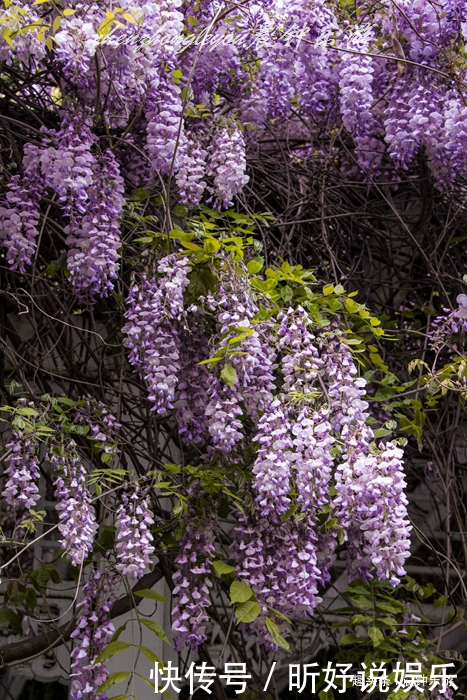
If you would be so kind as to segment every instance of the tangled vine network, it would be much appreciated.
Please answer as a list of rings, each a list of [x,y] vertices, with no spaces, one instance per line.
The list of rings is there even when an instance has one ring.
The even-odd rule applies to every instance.
[[[360,0],[168,1],[110,3],[52,0],[2,1],[0,102],[1,388],[3,405],[2,571],[7,583],[3,621],[19,634],[41,595],[47,601],[47,582],[75,581],[77,593],[74,616],[61,627],[51,619],[47,634],[5,646],[3,664],[14,664],[71,640],[71,699],[104,700],[111,684],[105,662],[118,648],[112,619],[137,607],[136,591],[147,592],[164,577],[173,595],[171,635],[176,649],[210,661],[208,643],[214,621],[244,660],[243,634],[256,638],[258,655],[288,650],[296,628],[322,618],[322,598],[343,568],[361,591],[384,591],[386,618],[360,617],[374,645],[396,661],[402,652],[390,639],[394,624],[411,623],[410,606],[399,592],[423,590],[405,574],[413,533],[406,495],[426,483],[442,504],[446,530],[459,536],[441,552],[425,538],[421,549],[442,571],[447,561],[458,573],[467,567],[463,463],[455,446],[462,430],[467,376],[464,342],[467,318],[465,225],[467,221],[467,4],[462,0]],[[56,542],[51,564],[34,560],[32,544],[53,531]],[[460,608],[467,603],[462,574],[447,597]],[[232,630],[227,592],[239,626]]]

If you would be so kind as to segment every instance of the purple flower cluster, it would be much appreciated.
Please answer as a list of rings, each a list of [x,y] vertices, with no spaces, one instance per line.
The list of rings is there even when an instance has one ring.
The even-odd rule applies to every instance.
[[[188,264],[186,260],[170,254],[159,263],[158,270],[160,276],[157,281],[143,276],[140,284],[132,287],[127,301],[128,309],[125,314],[127,322],[122,330],[127,336],[123,343],[130,349],[129,358],[130,363],[138,367],[148,385],[149,397],[153,409],[162,414],[172,409],[180,370],[180,339],[178,326],[183,314],[183,294],[188,284]]]
[[[112,152],[108,150],[103,154],[101,162],[94,172],[94,180],[92,186],[87,189],[88,202],[86,212],[83,216],[75,219],[66,227],[67,243],[70,247],[68,263],[71,278],[79,297],[99,295],[106,296],[113,287],[113,280],[118,277],[120,255],[118,251],[121,244],[118,218],[122,215],[124,202],[124,183],[120,173],[118,164]]]
[[[65,227],[69,247],[68,266],[72,281],[80,297],[97,295],[106,296],[113,285],[113,280],[117,277],[120,241],[119,220],[123,210],[124,198],[124,184],[118,164],[112,152],[108,149],[99,160],[91,151],[97,139],[92,132],[90,120],[83,114],[71,111],[64,116],[61,129],[57,132],[42,128],[44,145],[40,148],[34,144],[26,144],[23,162],[24,176],[13,176],[6,199],[6,206],[1,208],[3,222],[0,229],[0,242],[6,245],[9,265],[22,271],[30,262],[35,249],[38,230],[40,197],[44,188],[51,188],[58,196],[57,200],[70,223]]]
[[[222,451],[226,454],[230,453],[243,438],[243,427],[241,419],[243,412],[241,405],[242,397],[238,390],[220,382],[214,373],[210,378],[210,385],[207,392],[208,402],[205,413],[208,419],[208,431],[214,448]]]
[[[237,17],[217,18],[215,32],[216,46],[201,35],[218,10],[217,2],[183,5],[176,1],[147,2],[137,7],[126,1],[109,22],[111,30],[105,38],[99,30],[107,10],[99,0],[90,4],[76,2],[71,16],[62,16],[60,29],[53,35],[64,126],[57,134],[53,146],[38,149],[37,156],[59,188],[75,187],[66,173],[62,185],[52,171],[76,169],[76,188],[87,189],[78,171],[90,165],[89,134],[80,128],[84,117],[76,113],[76,103],[92,108],[100,101],[103,123],[123,129],[126,138],[151,159],[156,170],[164,177],[173,169],[183,202],[198,204],[205,188],[204,175],[211,178],[209,194],[216,207],[229,207],[247,182],[244,135],[252,143],[258,143],[258,130],[266,129],[268,120],[282,114],[291,124],[311,115],[310,138],[323,126],[330,133],[343,125],[356,142],[351,153],[360,175],[377,177],[385,144],[397,165],[407,166],[423,148],[435,178],[443,190],[467,170],[464,144],[464,107],[449,63],[451,52],[462,48],[467,25],[466,3],[451,1],[440,7],[431,1],[380,3],[370,21],[365,17],[354,24],[337,12],[330,0],[292,0],[286,4],[246,2]],[[25,23],[21,32],[12,9],[6,10],[4,20],[11,32],[13,47],[4,41],[0,52],[6,62],[17,60],[32,67],[40,76],[47,71],[45,44],[38,39],[40,16],[28,3],[18,3]],[[206,144],[211,140],[206,174],[204,147],[193,145],[190,118],[201,102],[206,109],[202,130]],[[21,199],[34,201],[34,186],[25,181]],[[34,95],[35,85],[21,87],[22,94]],[[381,60],[381,53],[393,58],[395,51],[401,62]],[[66,148],[68,126],[75,143]],[[226,113],[233,113],[240,122],[226,121]],[[405,56],[417,65],[405,64]],[[51,94],[49,84],[43,94]],[[51,111],[57,106],[50,100]]]
[[[6,196],[5,206],[0,206],[0,244],[6,248],[6,259],[11,268],[24,272],[27,266],[31,264],[36,247],[36,240],[39,234],[38,226],[40,217],[39,203],[42,191],[38,166],[36,160],[23,176],[15,175],[11,178]],[[26,144],[25,151],[31,150],[31,145]]]
[[[306,312],[301,307],[279,313],[278,346],[282,354],[281,368],[283,379],[280,395],[272,402],[259,421],[256,439],[261,445],[253,469],[255,476],[254,487],[259,493],[257,500],[262,508],[261,515],[267,515],[272,511],[281,516],[292,503],[287,495],[291,487],[291,477],[295,475],[299,503],[308,511],[312,506],[315,510],[327,502],[332,461],[330,450],[332,444],[331,427],[327,415],[328,408],[320,407],[317,411],[313,406],[314,397],[321,393],[321,388],[317,381],[323,370],[324,360],[320,358],[314,335],[309,331]]]
[[[291,486],[290,482],[291,474],[291,455],[293,444],[291,433],[292,424],[283,405],[276,397],[259,421],[255,440],[260,445],[252,471],[255,477],[253,485],[258,494],[257,500],[261,509],[261,514],[265,516],[270,515],[274,521],[288,510],[291,500],[288,496]]]
[[[146,109],[147,129],[147,149],[154,167],[162,175],[168,175],[171,171],[176,172],[179,168],[179,157],[185,151],[186,137],[183,127],[182,113],[183,107],[181,96],[181,88],[172,81],[170,75],[163,75],[156,91],[150,91],[148,97],[148,105]]]
[[[209,340],[206,334],[205,325],[208,321],[202,309],[191,307],[188,311],[190,315],[186,330],[182,335],[182,348],[181,357],[182,367],[177,386],[176,398],[174,405],[179,434],[188,442],[195,442],[201,445],[205,444],[208,438],[208,419],[206,413],[206,406],[208,399],[208,392],[212,379],[212,374],[206,365],[198,364],[209,357]]]
[[[315,337],[309,329],[307,315],[303,307],[299,306],[297,309],[289,308],[287,312],[280,312],[278,319],[280,325],[277,332],[279,337],[279,347],[283,351],[282,372],[284,378],[282,392],[292,398],[299,400],[307,398],[307,395],[315,391],[314,385],[317,377],[323,366],[323,360],[319,357],[319,353],[315,343]]]
[[[117,454],[118,448],[114,441],[116,437],[117,431],[121,428],[121,424],[117,422],[116,418],[102,402],[96,400],[92,397],[88,396],[86,399],[86,405],[80,407],[74,411],[74,421],[88,425],[90,429],[89,437],[96,442],[105,454]]]
[[[2,496],[11,508],[23,507],[28,510],[34,508],[40,497],[37,482],[40,476],[38,451],[40,447],[34,437],[17,429],[12,431],[11,440],[6,446],[6,450],[11,451],[7,459],[7,465],[5,470],[6,482]]]
[[[115,591],[117,579],[111,575],[102,573],[98,570],[94,569],[83,589],[84,599],[76,606],[81,609],[75,630],[70,635],[77,643],[71,653],[72,660],[70,676],[72,680],[70,690],[70,700],[107,700],[106,693],[97,693],[97,688],[104,683],[108,674],[105,664],[101,662],[95,663],[97,657],[110,640],[115,630],[113,622],[108,619],[112,604],[117,597]]]
[[[175,177],[179,193],[180,201],[191,206],[199,204],[207,184],[204,179],[206,168],[207,151],[201,147],[201,145],[191,138],[187,137],[178,159],[178,169]]]
[[[449,341],[452,341],[452,334],[456,334],[467,331],[467,294],[459,294],[456,299],[458,306],[456,309],[452,310],[446,307],[443,308],[444,314],[436,317],[432,323],[428,335],[430,342],[430,347],[434,350],[438,352],[444,347],[448,346],[449,352],[453,352],[455,348],[454,344],[449,347]],[[458,380],[459,386],[461,381],[465,384],[465,379],[463,380]]]
[[[297,417],[292,426],[294,453],[294,467],[296,472],[295,476],[298,494],[297,501],[307,513],[315,513],[329,502],[329,486],[332,475],[333,460],[331,449],[335,439],[331,434],[331,425],[328,414],[329,410],[325,405],[320,410],[314,411],[308,408],[304,408]]]
[[[90,494],[85,485],[85,470],[77,452],[75,443],[71,441],[61,450],[62,454],[58,456],[54,454],[50,457],[51,464],[59,473],[54,483],[57,502],[56,509],[59,514],[59,524],[58,528],[62,536],[61,545],[65,551],[72,565],[76,567],[81,566],[86,557],[93,551],[93,542],[98,529],[95,513]]]
[[[389,579],[394,586],[399,582],[398,576],[405,575],[404,563],[409,554],[411,527],[407,518],[407,507],[408,501],[405,491],[406,484],[402,464],[403,451],[390,442],[378,445],[381,453],[377,455],[374,472],[367,481],[368,476],[363,470],[360,484],[364,481],[365,488],[362,495],[366,501],[364,510],[361,503],[359,509],[363,514],[360,527],[364,534],[363,559],[356,564],[352,564],[353,568],[361,571],[371,571],[372,565],[376,570],[376,575],[380,580]]]
[[[209,149],[210,159],[206,175],[213,178],[213,186],[208,187],[212,196],[206,201],[213,202],[215,207],[220,209],[233,206],[233,199],[243,188],[250,178],[245,174],[246,168],[245,143],[239,127],[233,124],[220,129],[213,139]]]
[[[60,31],[56,33],[54,38],[57,45],[56,52],[57,57],[63,65],[65,74],[68,78],[77,80],[79,76],[90,71],[91,62],[95,55],[99,42],[99,37],[96,30],[103,17],[96,4],[85,12],[85,17],[75,16],[63,18],[60,27]]]
[[[212,583],[210,579],[211,567],[215,556],[214,539],[214,534],[209,523],[198,524],[188,523],[186,533],[180,542],[180,550],[175,560],[178,569],[172,578],[176,584],[172,594],[176,597],[176,606],[172,611],[173,624],[172,630],[177,651],[181,650],[183,643],[195,650],[206,640],[206,623],[210,620],[206,610],[211,604],[209,594]]]
[[[379,576],[395,585],[399,580],[396,575],[404,575],[403,560],[408,555],[409,539],[409,524],[407,518],[407,500],[403,492],[404,480],[401,461],[402,451],[390,443],[385,446],[381,456],[374,446],[372,429],[366,424],[368,404],[364,399],[366,381],[358,376],[350,351],[341,340],[336,339],[328,343],[328,372],[330,379],[328,392],[331,410],[331,424],[338,433],[342,448],[341,461],[337,466],[335,477],[336,496],[333,501],[336,516],[348,539],[347,559],[350,576],[371,579],[374,568]]]
[[[345,47],[350,53],[345,52],[341,60],[339,85],[340,89],[340,105],[342,122],[346,129],[357,136],[366,135],[368,123],[372,121],[372,113],[371,109],[374,99],[372,85],[374,68],[371,57],[364,54],[369,52],[370,39],[369,37],[357,42],[348,42]]]
[[[375,68],[373,60],[369,55],[370,45],[374,43],[374,36],[367,36],[363,39],[348,42],[346,48],[341,57],[339,88],[339,98],[342,123],[354,139],[356,145],[355,154],[359,165],[363,173],[375,174],[380,166],[384,148],[382,140],[377,138],[382,132],[377,120],[373,105],[376,99],[373,90]]]
[[[293,24],[301,29],[295,39],[293,63],[298,96],[303,111],[314,118],[323,115],[326,119],[328,110],[335,110],[333,103],[337,101],[339,74],[339,66],[329,62],[329,52],[325,45],[327,37],[340,37],[342,32],[339,28],[333,6],[329,7],[324,0],[316,0],[311,7],[301,0],[287,3],[286,11],[289,18],[289,27]],[[305,25],[309,32],[304,33]]]
[[[154,551],[152,544],[153,538],[149,527],[155,522],[149,506],[149,501],[147,497],[141,498],[136,488],[130,496],[124,495],[123,500],[117,511],[116,521],[117,525],[116,538],[117,557],[118,561],[116,569],[124,575],[130,575],[135,579],[147,572],[151,562],[150,557]]]
[[[214,372],[211,376],[208,392],[208,403],[206,409],[206,414],[208,418],[208,429],[213,445],[228,454],[243,437],[241,417],[244,413],[241,406],[242,398],[239,388],[238,375],[232,387],[220,379]],[[238,334],[236,328],[246,323],[249,325],[249,320],[253,314],[250,301],[245,298],[239,298],[235,293],[235,289],[227,276],[224,283],[220,285],[216,302],[218,331],[221,338],[220,347],[227,348],[229,343],[229,338]],[[227,356],[227,363],[232,362],[232,366],[237,368],[239,364],[238,356]]]
[[[266,410],[273,398],[273,390],[275,386],[274,369],[275,353],[272,348],[268,336],[271,327],[266,322],[252,326],[251,320],[258,310],[252,296],[252,291],[240,274],[227,268],[221,278],[217,299],[217,314],[218,334],[220,338],[219,348],[226,348],[225,362],[235,369],[236,377],[232,386],[213,375],[208,393],[209,401],[205,413],[209,417],[208,429],[215,447],[229,453],[243,437],[243,427],[240,418],[245,412],[256,423],[259,418],[259,412]]]
[[[52,130],[41,129],[44,133],[43,147],[30,154],[24,163],[26,167],[32,166],[36,159],[39,163],[44,185],[52,189],[58,196],[57,201],[62,205],[63,213],[72,220],[77,216],[85,214],[89,199],[89,189],[93,184],[97,161],[92,149],[97,140],[92,131],[92,123],[86,112],[81,113],[73,110],[64,114],[60,130],[56,132]]]
[[[458,308],[453,311],[450,315],[450,323],[451,329],[455,334],[461,330],[467,331],[467,294],[461,294],[457,296],[456,300],[458,304]]]
[[[236,573],[252,587],[260,604],[269,606],[287,615],[303,615],[311,612],[321,600],[318,596],[318,585],[322,578],[317,559],[316,533],[306,520],[297,523],[291,518],[272,527],[268,519],[264,518],[243,520],[238,528],[239,535],[235,545]]]
[[[44,23],[38,11],[40,10],[32,4],[19,2],[18,5],[5,7],[2,11],[2,25],[14,39],[7,42],[3,35],[0,41],[0,60],[11,66],[15,60],[26,69],[37,66],[38,62],[46,56],[46,46],[44,41],[39,39],[37,31],[17,31],[22,27],[36,28]]]

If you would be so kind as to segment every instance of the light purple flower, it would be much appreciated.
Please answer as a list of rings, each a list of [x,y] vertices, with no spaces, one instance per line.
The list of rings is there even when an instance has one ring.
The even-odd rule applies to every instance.
[[[154,521],[149,505],[148,497],[141,498],[137,488],[130,496],[124,495],[120,506],[117,511],[116,522],[117,528],[116,532],[117,564],[116,568],[124,575],[129,575],[135,579],[147,572],[151,562],[150,558],[154,551],[152,543],[153,539],[150,528]]]

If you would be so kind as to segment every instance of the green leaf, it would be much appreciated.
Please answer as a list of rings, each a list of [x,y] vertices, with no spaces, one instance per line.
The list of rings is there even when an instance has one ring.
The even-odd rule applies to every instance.
[[[170,643],[161,625],[153,620],[141,619],[141,623],[145,625],[149,629],[153,631],[156,635],[164,641],[170,644]]]
[[[127,622],[126,622],[118,628],[114,633],[111,639],[111,642],[117,641],[120,635],[126,628]]]
[[[368,629],[368,634],[373,643],[374,648],[375,647],[379,646],[384,639],[384,636],[380,629],[374,626],[373,626]]]
[[[445,595],[438,597],[432,604],[432,607],[435,609],[444,606],[448,601],[448,597]]]
[[[327,295],[325,296],[332,294],[334,291],[334,285],[332,284],[330,284],[323,287],[323,295]]]
[[[256,601],[249,600],[238,604],[235,612],[237,623],[246,623],[253,622],[258,616],[261,612],[261,606]]]
[[[37,603],[37,598],[36,593],[33,588],[28,588],[26,592],[25,603],[28,608],[32,610],[36,607]]]
[[[146,598],[164,603],[168,601],[164,596],[157,592],[149,589],[140,589],[142,590],[135,591],[134,594],[135,595],[142,598]]]
[[[205,251],[210,254],[215,252],[219,250],[221,246],[221,244],[216,239],[212,238],[206,238],[203,245]]]
[[[39,415],[37,411],[35,409],[28,407],[25,407],[17,409],[16,413],[19,415],[30,416],[35,416]]]
[[[382,618],[377,618],[377,621],[389,626],[392,627],[396,626],[398,624],[396,620],[394,618],[384,617],[380,617]]]
[[[20,636],[23,636],[23,631],[20,618],[12,609],[8,608],[2,608],[0,611],[0,625],[7,624],[10,626],[14,633]]]
[[[157,663],[159,664],[161,668],[165,665],[163,661],[149,648],[145,646],[138,646],[138,649],[153,663]]]
[[[358,303],[351,299],[346,299],[345,304],[347,310],[351,313],[355,313],[359,310],[360,306]]]
[[[366,615],[361,614],[357,614],[352,617],[351,624],[353,625],[357,625],[363,622],[366,622],[371,620],[372,618]]]
[[[106,680],[103,684],[97,688],[96,693],[102,693],[104,692],[114,685],[123,681],[130,675],[130,672],[124,671],[119,671],[121,672],[116,672],[109,675]]]
[[[269,632],[274,643],[287,651],[290,651],[290,646],[288,642],[284,638],[281,633],[280,629],[270,618],[266,618],[266,626]]]
[[[352,595],[352,600],[357,608],[365,608],[372,607],[372,603],[367,599],[366,599],[362,596]]]
[[[343,294],[345,291],[344,287],[340,284],[338,284],[334,289],[334,293],[337,295]]]
[[[346,634],[341,638],[340,643],[345,645],[349,644],[362,643],[363,639],[356,636],[357,635],[351,634]]]
[[[238,603],[243,603],[251,599],[254,595],[254,591],[244,582],[234,581],[230,587],[230,594],[231,604]]]
[[[232,365],[226,364],[221,372],[221,377],[227,385],[231,388],[234,386],[237,380],[237,375],[236,371]]]
[[[382,428],[379,428],[373,431],[373,433],[374,437],[377,438],[384,437],[392,434],[393,431]]]
[[[259,257],[255,259],[250,261],[247,265],[247,269],[249,274],[251,275],[255,274],[261,270],[264,264],[264,259],[263,257]]]
[[[287,520],[293,515],[294,515],[297,509],[297,504],[293,504],[285,513],[282,514],[281,518],[281,522],[285,522]]]
[[[222,561],[213,561],[213,566],[216,571],[219,575],[228,574],[235,572],[235,567],[228,565]]]
[[[397,601],[378,601],[376,605],[379,609],[396,614],[404,611],[404,607],[403,604]]]
[[[384,387],[380,389],[378,389],[378,390],[374,395],[373,399],[376,401],[384,401],[391,398],[397,393],[395,388],[388,387]]]
[[[354,593],[360,595],[370,595],[370,590],[361,585],[356,584],[356,585],[351,584],[347,592],[353,595]],[[336,495],[338,494],[334,494],[332,495]]]
[[[111,658],[115,655],[129,648],[131,645],[128,643],[120,641],[113,641],[103,649],[103,650],[96,659],[94,663],[103,662]]]

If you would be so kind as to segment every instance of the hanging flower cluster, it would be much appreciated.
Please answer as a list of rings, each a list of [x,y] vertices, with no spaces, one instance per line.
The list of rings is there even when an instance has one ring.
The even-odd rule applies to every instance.
[[[409,538],[410,528],[407,516],[407,498],[404,492],[405,482],[402,467],[402,450],[391,443],[380,445],[380,450],[374,450],[372,429],[366,424],[368,403],[363,400],[365,380],[357,376],[357,371],[349,349],[341,342],[330,344],[331,370],[330,396],[334,401],[337,409],[331,419],[334,429],[339,428],[344,445],[341,455],[342,461],[337,465],[335,487],[338,493],[335,499],[336,515],[348,538],[347,561],[351,577],[372,578],[374,567],[380,579],[390,579],[394,585],[400,581],[396,576],[405,574],[404,561],[409,555]]]
[[[97,657],[110,640],[115,630],[114,624],[109,618],[111,607],[117,596],[116,589],[117,580],[108,573],[103,573],[93,568],[83,589],[84,598],[77,606],[80,611],[76,627],[71,634],[71,638],[76,641],[76,645],[72,651],[70,699],[75,700],[106,700],[108,696],[104,693],[97,693],[96,689],[106,681],[108,670],[103,662],[96,662]]]
[[[112,152],[108,149],[103,155],[101,161],[95,168],[92,186],[86,192],[88,199],[84,216],[75,218],[66,228],[67,243],[70,247],[68,263],[71,278],[79,297],[83,298],[86,294],[106,296],[113,287],[113,282],[118,276],[120,255],[118,251],[121,245],[119,219],[123,212],[124,196],[124,183],[120,173],[119,166]]]
[[[237,575],[252,587],[260,605],[268,605],[290,616],[308,613],[319,603],[318,587],[329,581],[338,535],[347,545],[348,569],[351,578],[376,576],[395,585],[404,573],[404,562],[409,553],[409,531],[401,449],[392,443],[376,445],[368,423],[368,402],[364,399],[366,382],[358,373],[355,362],[336,325],[329,327],[312,326],[308,312],[300,304],[265,313],[270,302],[254,292],[246,275],[221,252],[214,268],[218,280],[214,290],[184,309],[183,284],[178,284],[179,295],[172,299],[167,291],[181,268],[186,281],[189,271],[189,257],[170,254],[158,264],[159,277],[149,285],[146,277],[131,290],[125,329],[132,363],[143,373],[152,357],[174,357],[178,364],[170,364],[171,401],[181,436],[201,436],[201,432],[189,432],[189,420],[205,433],[198,445],[205,450],[200,463],[241,463],[244,448],[253,444],[251,495],[256,503],[252,512],[241,517],[235,557]],[[209,604],[209,562],[215,554],[212,536],[190,525],[183,539],[177,565],[173,630],[179,648],[183,641],[195,648],[204,638],[205,609]],[[267,637],[261,617],[255,625],[258,635]],[[335,524],[322,531],[323,513]],[[195,353],[186,338],[199,340]],[[205,419],[194,420],[204,405]],[[147,381],[150,399],[154,398],[151,382]],[[171,348],[175,337],[176,356]],[[207,342],[207,328],[213,334]]]
[[[36,240],[39,233],[38,226],[40,218],[40,199],[42,188],[40,180],[39,165],[35,157],[35,146],[26,143],[25,150],[25,172],[23,176],[15,175],[11,178],[5,200],[4,206],[0,206],[0,244],[6,248],[6,259],[12,270],[17,269],[21,272],[25,272],[27,266],[31,265],[36,248]]]
[[[199,444],[205,444],[208,433],[208,418],[206,414],[206,403],[207,393],[212,381],[212,374],[206,365],[200,365],[208,353],[209,341],[206,328],[207,318],[203,310],[197,307],[191,307],[190,321],[182,338],[182,351],[181,355],[182,369],[177,386],[177,393],[175,398],[174,407],[180,436],[188,442],[192,441]]]
[[[154,521],[147,496],[141,499],[137,487],[130,496],[124,495],[121,503],[117,511],[116,520],[117,529],[116,533],[117,563],[117,570],[124,575],[128,574],[135,579],[143,575],[148,570],[150,563],[150,557],[154,550],[152,543],[153,539],[150,528]]]
[[[214,206],[225,208],[233,206],[233,199],[243,188],[250,178],[245,173],[246,165],[244,141],[241,133],[236,126],[222,128],[213,140],[211,147],[211,158],[208,169],[207,175],[213,177],[214,183],[210,190],[213,196],[207,202],[214,201]]]
[[[212,582],[210,578],[212,562],[215,554],[214,541],[214,533],[207,522],[200,525],[188,523],[186,532],[180,543],[180,551],[175,560],[178,569],[172,578],[176,584],[172,594],[177,596],[177,605],[172,611],[173,622],[172,631],[174,636],[176,649],[180,650],[184,642],[194,650],[206,640],[206,623],[210,620],[206,609],[211,605],[209,593]]]
[[[121,424],[117,422],[116,418],[105,404],[100,401],[96,401],[93,397],[89,396],[81,400],[84,404],[76,408],[73,413],[73,423],[84,425],[89,427],[89,437],[102,449],[104,453],[113,455],[118,453],[118,447],[115,443]]]
[[[64,447],[60,456],[52,454],[50,461],[55,470],[59,473],[54,483],[57,502],[56,509],[59,514],[59,531],[62,536],[61,545],[73,566],[81,566],[86,558],[93,550],[93,542],[98,529],[95,513],[90,494],[85,485],[85,470],[77,452],[75,443],[71,441]]]
[[[128,309],[125,315],[127,322],[122,331],[128,334],[124,344],[130,349],[129,361],[139,367],[140,371],[147,383],[152,409],[162,414],[173,408],[173,404],[180,371],[180,339],[177,322],[181,320],[183,311],[183,293],[189,282],[188,277],[187,261],[170,256],[159,262],[158,271],[160,276],[158,280],[143,277],[141,284],[132,286],[128,300]]]
[[[13,430],[10,441],[6,446],[8,457],[5,471],[6,481],[2,496],[11,508],[23,507],[28,510],[34,508],[40,497],[37,483],[40,477],[39,462],[39,444],[33,435],[28,435],[19,430]]]
[[[317,533],[305,520],[299,522],[289,519],[273,527],[266,518],[241,519],[242,527],[237,528],[239,535],[235,545],[235,560],[239,577],[252,586],[259,601],[287,615],[296,615],[311,614],[321,599],[318,595],[318,586],[322,581],[322,575],[317,557]]]

